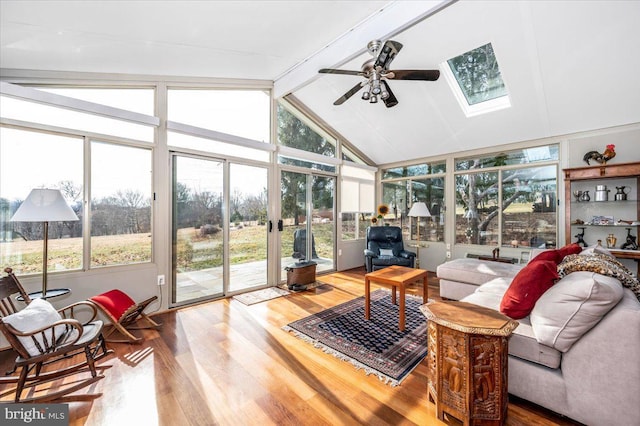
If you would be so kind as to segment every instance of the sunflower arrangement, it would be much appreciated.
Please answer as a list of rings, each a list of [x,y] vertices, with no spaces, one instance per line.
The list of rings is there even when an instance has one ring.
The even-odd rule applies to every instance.
[[[377,216],[373,216],[371,219],[371,223],[375,225],[379,223],[384,223],[384,221],[385,215],[389,212],[389,208],[386,204],[382,204],[377,207]]]
[[[378,216],[376,217],[379,219],[384,219],[384,216],[389,213],[389,209],[388,205],[384,204],[382,204],[377,207]]]

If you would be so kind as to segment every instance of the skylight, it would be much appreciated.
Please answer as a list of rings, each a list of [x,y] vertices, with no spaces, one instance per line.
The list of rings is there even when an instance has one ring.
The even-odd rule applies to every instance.
[[[442,66],[445,75],[467,117],[504,108],[511,106],[510,105],[507,89],[504,83],[492,45],[488,43],[451,59],[447,60],[447,66]]]

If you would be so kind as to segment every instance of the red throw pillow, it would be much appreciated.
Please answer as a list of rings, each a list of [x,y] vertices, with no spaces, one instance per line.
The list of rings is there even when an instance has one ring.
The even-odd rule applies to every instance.
[[[532,262],[545,260],[546,261],[552,261],[558,264],[561,262],[560,255],[560,251],[558,250],[552,249],[554,250],[549,250],[542,252],[536,256],[532,259]]]
[[[558,263],[562,261],[567,255],[574,254],[578,254],[582,251],[582,247],[576,243],[572,243],[563,247],[558,250],[560,255],[560,259]]]
[[[516,275],[502,298],[500,306],[500,311],[511,318],[516,319],[523,318],[530,314],[536,302],[542,295],[547,290],[558,280],[557,265],[553,260],[539,260],[535,259],[521,270]]]
[[[578,243],[574,243],[565,246],[559,249],[549,250],[544,251],[539,254],[532,259],[532,261],[544,260],[548,260],[553,261],[558,265],[567,255],[574,254],[578,254],[582,251],[582,247],[577,244]]]

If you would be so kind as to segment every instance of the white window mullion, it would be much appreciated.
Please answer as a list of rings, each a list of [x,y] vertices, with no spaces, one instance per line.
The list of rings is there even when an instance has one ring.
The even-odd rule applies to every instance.
[[[158,126],[160,122],[159,118],[152,116],[109,106],[82,100],[18,85],[5,82],[0,82],[0,94],[11,97],[23,100],[62,108],[130,122],[143,125],[152,126]]]

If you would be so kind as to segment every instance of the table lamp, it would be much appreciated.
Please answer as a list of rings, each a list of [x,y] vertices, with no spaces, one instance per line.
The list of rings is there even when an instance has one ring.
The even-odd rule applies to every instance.
[[[416,268],[419,268],[420,264],[419,252],[420,244],[420,217],[431,217],[430,211],[424,202],[414,202],[408,214],[409,217],[417,217],[417,240],[416,249],[417,253],[416,260]]]
[[[79,220],[76,214],[66,202],[60,191],[55,189],[33,189],[14,214],[10,220],[13,222],[43,222],[43,270],[42,297],[46,299],[47,293],[48,246],[48,223],[51,221],[74,221]]]

